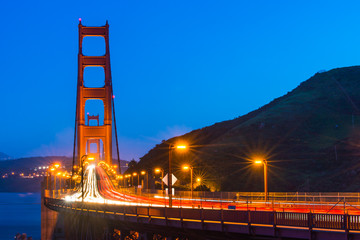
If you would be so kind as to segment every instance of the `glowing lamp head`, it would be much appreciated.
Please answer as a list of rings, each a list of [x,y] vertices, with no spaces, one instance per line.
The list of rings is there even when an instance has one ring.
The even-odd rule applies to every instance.
[[[191,168],[187,165],[185,165],[181,168],[184,170],[186,170],[186,171],[190,169]]]
[[[113,168],[116,168],[117,166],[118,165],[113,165]]]
[[[92,161],[96,158],[93,157],[88,157],[87,160]]]
[[[59,168],[61,166],[59,165],[61,164],[58,163],[54,164],[54,166],[55,168]]]
[[[134,171],[133,176],[137,176],[137,173],[135,172]]]
[[[201,182],[201,178],[199,176],[196,180],[197,182]]]
[[[185,145],[177,145],[176,148],[179,149],[185,149],[188,147]]]
[[[141,171],[141,175],[145,175],[146,173],[146,171]]]
[[[79,18],[79,22],[83,21],[81,20],[83,19]]]
[[[61,175],[61,172],[58,172],[57,174],[58,176]]]
[[[50,171],[54,171],[55,169],[56,168],[51,168]]]
[[[123,176],[122,175],[118,178],[123,179]]]
[[[257,159],[253,162],[256,164],[262,164],[265,162],[261,159]]]
[[[155,173],[160,173],[161,171],[161,169],[160,168],[156,168],[155,171]]]

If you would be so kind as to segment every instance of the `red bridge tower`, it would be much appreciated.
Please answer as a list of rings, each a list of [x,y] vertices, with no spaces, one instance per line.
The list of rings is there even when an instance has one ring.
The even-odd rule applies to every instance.
[[[74,143],[76,145],[78,165],[80,165],[79,159],[86,154],[88,149],[87,144],[98,143],[98,145],[102,139],[104,154],[104,161],[109,164],[112,164],[112,109],[113,105],[112,98],[112,86],[110,62],[109,41],[109,26],[107,21],[105,26],[97,27],[91,27],[83,26],[80,19],[79,26],[79,42],[78,65],[77,99],[76,108],[75,138]],[[91,126],[85,124],[85,106],[86,100],[97,99],[102,100],[104,107],[104,118],[103,125]],[[84,37],[103,37],[105,40],[105,46],[106,48],[105,55],[101,56],[83,56],[82,45]],[[105,77],[105,83],[103,87],[92,88],[84,86],[84,69],[87,67],[101,67],[104,69]]]

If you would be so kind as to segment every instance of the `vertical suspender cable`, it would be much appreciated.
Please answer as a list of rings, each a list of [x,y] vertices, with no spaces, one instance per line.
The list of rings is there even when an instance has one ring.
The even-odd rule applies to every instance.
[[[79,68],[80,60],[80,54],[82,53],[82,49],[81,42],[81,40],[82,42],[80,29],[81,25],[81,21],[80,19],[79,26],[79,40],[78,59],[78,76],[77,83],[76,100],[75,119],[74,135],[73,152],[72,171],[72,178],[74,174],[75,158],[76,144],[78,119],[77,118],[78,107],[79,97],[79,90],[80,72]]]
[[[76,105],[78,105],[76,102],[75,118],[74,136],[73,153],[72,170],[72,178],[74,174],[75,157],[76,143],[77,123],[77,110],[78,106]],[[78,99],[78,92],[77,90],[76,99],[77,101]]]
[[[116,140],[116,147],[118,160],[119,174],[123,173],[121,171],[120,155],[119,152],[118,141],[117,130],[116,123],[115,108],[113,94],[113,89],[111,85],[112,102],[113,113],[114,121],[115,138]]]

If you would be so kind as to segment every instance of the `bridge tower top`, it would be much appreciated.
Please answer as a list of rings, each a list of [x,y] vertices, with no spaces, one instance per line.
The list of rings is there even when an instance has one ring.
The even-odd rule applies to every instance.
[[[88,112],[87,115],[87,126],[91,126],[89,124],[90,120],[96,120],[97,122],[97,126],[99,126],[99,114],[97,115],[90,115]]]

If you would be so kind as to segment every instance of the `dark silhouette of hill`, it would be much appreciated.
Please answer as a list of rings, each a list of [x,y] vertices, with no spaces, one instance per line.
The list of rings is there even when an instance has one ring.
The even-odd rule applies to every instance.
[[[68,169],[71,169],[72,161],[72,157],[58,156],[50,156],[48,157],[29,157],[10,160],[8,160],[0,161],[0,173],[12,171],[18,172],[33,169],[40,166],[48,166],[55,162],[57,162],[64,166]]]
[[[2,152],[0,152],[0,160],[9,160],[13,158],[8,155]]]
[[[316,74],[285,95],[274,100],[260,108],[236,119],[225,121],[190,132],[185,135],[166,140],[170,142],[184,141],[193,146],[189,152],[181,154],[173,153],[174,173],[183,183],[189,179],[188,174],[180,170],[180,165],[186,162],[195,166],[194,173],[202,176],[206,185],[214,189],[226,191],[263,191],[263,167],[252,164],[252,159],[259,157],[267,159],[269,164],[269,191],[360,191],[360,162],[359,158],[360,150],[360,118],[359,114],[360,104],[360,66],[353,67],[339,68]],[[152,169],[158,165],[167,170],[168,154],[168,144],[160,143],[141,158],[137,168]],[[245,101],[238,104],[246,104]]]

